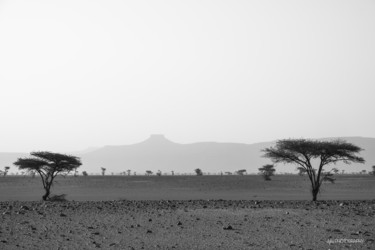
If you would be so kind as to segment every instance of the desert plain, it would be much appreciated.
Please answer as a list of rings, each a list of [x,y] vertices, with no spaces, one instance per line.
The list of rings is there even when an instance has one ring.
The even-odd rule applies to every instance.
[[[337,175],[335,184],[324,183],[317,202],[311,202],[310,186],[307,178],[295,175],[274,175],[271,181],[265,181],[258,175],[239,176],[79,176],[57,177],[51,192],[57,195],[66,194],[66,201],[41,201],[43,191],[40,178],[9,176],[0,178],[0,249],[194,249],[375,249],[375,177],[368,175]]]

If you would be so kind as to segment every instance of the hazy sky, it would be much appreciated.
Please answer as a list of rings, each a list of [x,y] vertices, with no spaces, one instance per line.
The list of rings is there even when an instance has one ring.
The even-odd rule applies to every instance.
[[[144,140],[151,134],[165,134],[170,140],[181,143],[207,141],[252,143],[285,138],[311,138],[341,136],[356,136],[375,137],[375,1],[352,0],[324,1],[284,1],[188,0],[184,1],[66,0],[62,1],[46,0],[0,0],[0,152],[43,150],[62,151],[83,149],[90,146],[130,144]]]

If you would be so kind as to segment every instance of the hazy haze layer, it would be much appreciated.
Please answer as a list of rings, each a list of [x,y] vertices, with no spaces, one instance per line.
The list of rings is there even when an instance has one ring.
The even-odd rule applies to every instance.
[[[34,0],[1,0],[0,5],[0,152],[28,152],[34,150],[73,151],[93,146],[132,144],[141,141],[150,134],[162,133],[172,140],[184,143],[204,141],[251,143],[285,138],[354,136],[375,137],[374,99],[375,67],[375,1],[332,1],[223,1],[162,1]]]

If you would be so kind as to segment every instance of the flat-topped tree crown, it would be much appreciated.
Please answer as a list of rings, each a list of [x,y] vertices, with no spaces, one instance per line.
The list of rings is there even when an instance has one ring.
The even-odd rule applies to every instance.
[[[82,164],[79,158],[74,156],[44,151],[34,152],[30,154],[34,157],[24,158],[19,158],[16,162],[12,163],[20,168],[18,169],[24,169],[30,171],[36,171],[41,177],[44,189],[45,189],[45,195],[43,196],[43,200],[47,200],[50,194],[50,190],[54,179],[58,174],[67,173],[71,171],[75,170]]]
[[[327,172],[323,172],[323,166],[333,163],[334,164],[341,161],[349,165],[351,162],[360,163],[366,162],[363,158],[357,155],[362,149],[355,145],[342,140],[324,141],[320,140],[298,139],[286,139],[284,140],[280,140],[276,142],[276,146],[264,149],[264,157],[269,158],[275,163],[291,163],[298,164],[300,168],[305,170],[308,175],[312,185],[312,190],[313,200],[315,201],[321,185],[323,181],[334,181],[331,171]],[[319,162],[317,168],[312,167],[312,160],[318,160]]]

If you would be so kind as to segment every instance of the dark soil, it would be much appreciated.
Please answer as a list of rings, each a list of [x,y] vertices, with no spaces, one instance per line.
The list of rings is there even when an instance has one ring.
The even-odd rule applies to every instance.
[[[292,201],[206,200],[172,201],[167,200],[153,201],[137,201],[119,200],[121,201],[85,202],[22,202],[16,201],[0,202],[0,249],[92,249],[96,248],[111,249],[346,249],[375,249],[375,200],[351,201],[322,201],[314,203],[309,201]]]

